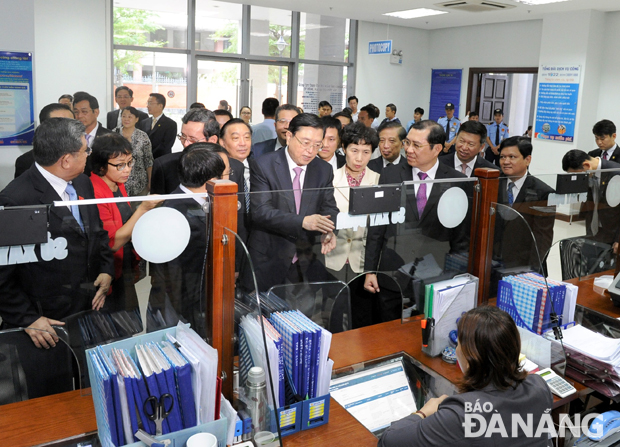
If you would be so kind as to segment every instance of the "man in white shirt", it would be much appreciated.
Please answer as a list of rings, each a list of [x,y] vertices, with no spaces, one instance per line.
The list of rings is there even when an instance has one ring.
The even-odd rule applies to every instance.
[[[343,166],[346,162],[346,157],[336,152],[341,146],[342,125],[338,119],[330,116],[326,116],[321,118],[325,131],[325,136],[323,140],[323,145],[317,156],[330,164],[335,174],[336,170]]]
[[[620,149],[616,143],[616,126],[611,120],[602,120],[593,125],[593,132],[598,149],[589,152],[589,155],[593,157],[601,157],[602,160],[620,163]]]
[[[405,130],[400,123],[393,122],[389,122],[382,125],[378,130],[379,142],[378,149],[380,156],[371,160],[368,164],[368,168],[380,174],[382,173],[384,168],[391,165],[407,164],[406,156],[402,153],[403,143],[407,136]]]
[[[359,113],[358,108],[358,98],[355,96],[349,96],[347,100],[349,108],[350,108],[352,112],[351,115],[353,122],[357,122]]]
[[[475,169],[481,167],[486,167],[497,170],[497,166],[478,155],[484,150],[487,133],[486,126],[477,121],[466,121],[460,126],[455,142],[456,150],[454,154],[444,154],[439,157],[439,161],[464,174],[468,177],[472,177]]]

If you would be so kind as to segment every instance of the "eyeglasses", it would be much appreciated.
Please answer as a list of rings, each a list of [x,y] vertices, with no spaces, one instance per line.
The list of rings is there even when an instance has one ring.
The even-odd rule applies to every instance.
[[[306,150],[310,149],[319,151],[323,146],[322,142],[313,144],[309,141],[305,141],[303,142],[295,135],[293,135],[297,141],[298,141],[302,148]]]
[[[222,173],[222,177],[226,176],[230,176],[234,175],[234,171],[231,167],[227,173]]]
[[[187,136],[183,134],[178,134],[177,137],[181,142],[181,143],[185,143],[185,141],[189,141],[192,144],[200,142],[204,142],[207,140],[203,137],[202,139],[195,139],[197,138]]]
[[[414,150],[419,150],[424,147],[428,145],[430,145],[430,143],[421,144],[414,142],[409,141],[411,140],[406,139],[404,140],[403,141],[403,146],[406,148],[410,148],[408,147],[413,146]]]
[[[122,171],[125,170],[126,167],[132,168],[135,164],[135,160],[132,159],[132,160],[126,163],[115,164],[109,163],[107,164],[115,167],[118,171]]]
[[[280,119],[279,119],[275,122],[282,124],[288,124],[292,121],[287,119],[282,118]]]
[[[241,115],[251,115],[251,112],[243,111],[245,112],[241,112]]]

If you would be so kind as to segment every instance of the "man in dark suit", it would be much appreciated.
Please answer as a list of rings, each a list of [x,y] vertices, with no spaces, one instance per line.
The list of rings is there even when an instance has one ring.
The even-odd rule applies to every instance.
[[[371,160],[368,164],[368,168],[380,174],[381,174],[386,166],[397,165],[407,165],[407,161],[406,157],[401,155],[403,143],[407,136],[405,130],[400,123],[392,122],[388,122],[378,127],[379,143],[378,148],[382,156]]]
[[[342,125],[339,120],[331,116],[325,116],[321,118],[325,131],[325,135],[323,141],[323,145],[318,155],[322,159],[330,164],[334,172],[346,164],[346,157],[343,155],[336,152],[341,147]]]
[[[444,154],[439,157],[439,161],[454,169],[459,171],[468,177],[472,177],[475,169],[481,167],[486,167],[494,169],[499,168],[479,155],[484,150],[487,134],[486,126],[478,121],[466,121],[460,127],[455,142],[455,154]]]
[[[405,210],[404,222],[398,225],[393,222],[397,219],[392,215],[392,223],[369,226],[366,246],[364,270],[367,271],[364,288],[372,293],[378,293],[378,309],[375,316],[375,322],[387,321],[400,318],[402,313],[402,294],[392,279],[386,279],[385,275],[377,276],[377,272],[395,272],[404,265],[431,254],[441,263],[447,252],[455,253],[467,250],[467,239],[464,231],[466,209],[461,221],[447,226],[440,220],[438,212],[438,203],[443,194],[453,186],[459,187],[460,183],[419,183],[411,185],[404,186],[403,203],[400,208]],[[404,142],[407,156],[407,165],[402,164],[385,168],[380,178],[380,184],[399,184],[416,180],[464,179],[464,175],[437,161],[446,140],[446,135],[443,127],[433,121],[427,120],[413,124]]]
[[[392,122],[397,123],[402,125],[400,121],[396,116],[397,109],[395,105],[391,103],[386,106],[386,112],[385,110],[386,117],[381,123],[381,125],[386,124]]]
[[[619,237],[620,225],[620,206],[610,206],[607,202],[607,187],[611,178],[620,174],[620,164],[612,161],[604,160],[599,157],[593,157],[578,149],[567,151],[562,160],[562,169],[567,172],[579,172],[590,171],[590,187],[587,200],[582,206],[580,214],[584,216],[586,221],[586,232],[593,240],[611,245],[617,246]],[[600,170],[618,169],[618,172],[600,172]]]
[[[122,126],[121,117],[121,111],[125,108],[131,106],[133,99],[133,92],[128,86],[118,86],[115,91],[115,100],[119,108],[115,110],[108,112],[106,126],[111,131]],[[148,114],[141,111],[137,110],[138,114],[139,122],[148,119]]]
[[[287,134],[287,145],[284,149],[264,155],[256,160],[255,169],[251,174],[251,189],[253,193],[251,204],[252,228],[249,238],[249,251],[255,270],[259,291],[266,291],[274,285],[284,284],[287,280],[293,284],[305,281],[308,264],[302,264],[300,258],[305,257],[301,250],[311,249],[317,235],[321,235],[321,251],[324,255],[334,249],[336,240],[334,233],[336,216],[338,212],[332,188],[333,174],[331,167],[317,156],[324,137],[324,130],[320,119],[314,114],[300,114],[291,120]],[[247,281],[247,275],[243,275],[245,288],[253,290],[252,281]]]
[[[536,207],[547,207],[548,196],[555,191],[541,180],[528,173],[528,167],[531,161],[532,145],[530,139],[523,137],[512,137],[502,141],[499,148],[500,166],[503,174],[499,184],[498,210],[496,219],[494,257],[501,262],[504,268],[523,267],[546,273],[545,257],[552,244],[555,213],[540,210]]]
[[[284,104],[276,108],[275,117],[275,129],[277,137],[274,139],[265,140],[257,143],[252,146],[252,157],[257,158],[269,152],[277,151],[282,147],[286,146],[286,137],[289,124],[292,119],[300,113],[300,109],[291,104]]]
[[[190,226],[190,240],[184,251],[174,260],[160,264],[151,264],[152,286],[149,299],[149,303],[152,307],[161,311],[165,321],[174,324],[180,319],[190,323],[192,328],[202,337],[206,337],[204,299],[204,265],[207,252],[207,208],[203,208],[206,202],[205,197],[189,197],[185,199],[176,199],[166,200],[162,206],[175,209],[185,216]],[[195,143],[188,146],[183,152],[179,162],[179,175],[181,183],[172,193],[179,194],[207,193],[206,184],[209,180],[222,178],[227,168],[219,152],[223,149],[214,143]]]
[[[620,149],[616,143],[616,126],[612,121],[604,119],[598,122],[593,126],[593,132],[598,148],[588,153],[592,157],[599,157],[604,161],[610,161],[620,163]]]
[[[164,109],[166,104],[166,100],[165,96],[159,93],[151,93],[147,102],[148,113],[152,116],[137,124],[139,128],[147,133],[151,142],[153,157],[156,159],[161,156],[171,153],[171,150],[177,136],[177,126],[176,122],[163,114]]]
[[[75,118],[85,126],[86,132],[86,138],[89,148],[91,148],[95,138],[111,132],[100,123],[97,120],[100,112],[98,101],[95,97],[85,92],[76,92],[74,95],[74,112]],[[91,172],[90,159],[87,159],[84,171],[85,175],[89,176]]]
[[[92,184],[83,172],[89,150],[84,136],[85,128],[79,121],[62,118],[52,118],[45,121],[36,129],[33,144],[36,164],[18,178],[13,180],[0,194],[0,205],[7,207],[37,205],[49,205],[48,226],[48,242],[28,247],[18,247],[19,257],[15,257],[16,263],[0,267],[0,286],[2,293],[0,312],[4,327],[26,327],[40,330],[28,332],[36,346],[48,348],[58,341],[51,324],[63,324],[59,320],[75,313],[92,308],[98,310],[103,306],[114,272],[113,259],[107,232],[103,228],[96,205],[76,206],[53,206],[52,202],[63,200],[92,199],[94,195]]]
[[[39,124],[50,118],[55,118],[53,117],[74,119],[74,115],[72,110],[68,105],[59,103],[53,103],[44,107],[39,114]],[[35,163],[33,150],[31,149],[17,158],[15,162],[15,173],[14,178],[18,177]]]

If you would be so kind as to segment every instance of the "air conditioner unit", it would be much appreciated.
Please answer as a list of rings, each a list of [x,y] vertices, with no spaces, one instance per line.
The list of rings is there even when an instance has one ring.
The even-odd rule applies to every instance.
[[[513,5],[486,0],[454,0],[436,4],[436,6],[442,7],[450,10],[471,12],[475,13],[493,11],[498,11],[515,8],[517,6]]]

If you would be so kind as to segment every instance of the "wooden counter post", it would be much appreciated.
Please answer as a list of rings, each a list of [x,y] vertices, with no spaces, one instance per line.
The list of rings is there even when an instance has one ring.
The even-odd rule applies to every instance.
[[[222,393],[228,400],[232,401],[233,379],[234,335],[235,248],[236,241],[233,233],[224,229],[228,228],[236,233],[237,225],[237,184],[228,180],[217,180],[206,185],[211,201],[211,235],[208,248],[208,258],[205,277],[206,303],[206,324],[208,341],[218,352],[218,377],[223,377]]]
[[[488,168],[476,168],[474,174],[479,180],[480,191],[474,195],[471,229],[469,265],[469,272],[479,278],[478,305],[484,304],[488,302],[490,286],[494,228],[495,224],[495,215],[491,213],[491,203],[497,202],[500,170]]]

